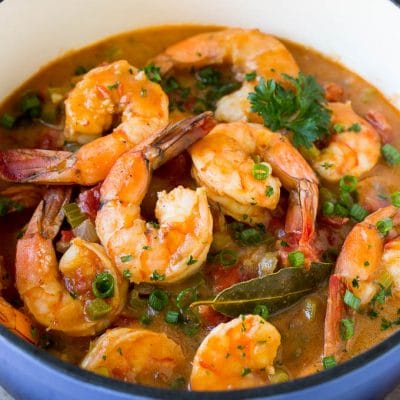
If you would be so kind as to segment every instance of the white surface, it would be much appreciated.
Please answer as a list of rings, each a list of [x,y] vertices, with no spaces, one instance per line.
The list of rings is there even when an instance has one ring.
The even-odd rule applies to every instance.
[[[306,44],[340,60],[385,92],[400,107],[400,53],[397,48],[400,41],[400,10],[388,0],[306,0],[168,0],[72,0],[64,1],[44,0],[5,0],[0,5],[0,37],[9,39],[0,45],[0,75],[2,79],[0,90],[0,100],[42,65],[69,49],[82,46],[100,38],[138,27],[168,23],[181,23],[188,22],[233,25],[245,27],[257,27],[265,31]]]

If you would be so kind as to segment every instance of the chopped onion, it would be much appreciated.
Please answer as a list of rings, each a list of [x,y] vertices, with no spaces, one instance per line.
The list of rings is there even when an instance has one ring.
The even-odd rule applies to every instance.
[[[88,219],[86,219],[73,229],[73,232],[75,236],[92,243],[98,243],[99,239],[97,235],[95,227],[92,221]]]

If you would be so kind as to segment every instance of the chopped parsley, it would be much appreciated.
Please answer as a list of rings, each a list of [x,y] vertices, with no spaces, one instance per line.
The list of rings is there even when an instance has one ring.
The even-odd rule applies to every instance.
[[[123,255],[125,256],[121,256],[120,259],[122,263],[130,262],[133,258],[133,256],[131,255]]]
[[[265,193],[267,197],[271,197],[274,193],[274,190],[272,186],[267,186],[266,189]]]
[[[193,255],[190,255],[188,261],[187,259],[187,263],[185,264],[190,265],[192,265],[196,263],[198,261],[191,256]]]
[[[161,77],[161,73],[160,68],[153,64],[154,63],[149,63],[151,64],[146,65],[143,69],[148,79],[153,82],[157,83],[161,83],[162,78]]]
[[[358,123],[353,123],[348,129],[348,131],[353,132],[357,132],[357,133],[361,131],[361,125]]]
[[[251,111],[256,113],[262,117],[264,121],[264,125],[274,131],[282,129],[287,129],[293,133],[292,141],[296,147],[301,146],[310,148],[314,142],[329,135],[330,115],[330,111],[326,108],[325,103],[324,90],[317,82],[314,77],[300,73],[298,79],[284,74],[283,76],[285,80],[289,82],[294,89],[287,89],[279,83],[272,79],[266,82],[262,77],[256,86],[254,92],[250,93],[248,97],[251,105]]]
[[[120,84],[118,81],[114,83],[115,84],[109,85],[106,87],[110,90],[114,90],[118,88]]]
[[[160,274],[157,270],[155,270],[150,277],[150,280],[153,281],[161,281],[165,280],[165,276],[164,274]]]
[[[131,270],[125,269],[123,272],[123,277],[127,279],[130,279],[132,275],[130,271]]]

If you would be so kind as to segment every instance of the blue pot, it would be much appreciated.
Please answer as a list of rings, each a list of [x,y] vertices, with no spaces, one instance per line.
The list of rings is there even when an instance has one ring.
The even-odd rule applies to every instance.
[[[204,399],[215,400],[263,399],[278,400],[320,400],[381,399],[400,382],[400,330],[383,342],[360,355],[336,367],[305,378],[282,384],[232,392],[178,392],[124,383],[99,376],[59,360],[43,350],[33,347],[0,325],[0,384],[17,399],[42,400],[112,400],[143,399],[196,400]]]

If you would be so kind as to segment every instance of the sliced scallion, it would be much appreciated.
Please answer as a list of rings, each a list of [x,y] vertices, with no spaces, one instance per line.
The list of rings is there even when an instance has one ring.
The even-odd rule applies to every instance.
[[[376,227],[381,234],[386,235],[393,227],[393,220],[390,218],[385,218],[381,220],[380,220],[376,223]]]
[[[368,215],[368,211],[359,204],[356,203],[355,205],[354,203],[350,210],[350,216],[355,220],[358,222],[360,222],[364,220]]]
[[[358,182],[356,176],[346,175],[340,179],[339,184],[340,189],[346,192],[352,192],[356,190],[357,184]]]
[[[400,164],[400,153],[395,147],[390,144],[386,144],[381,147],[381,153],[382,155],[389,165],[396,165]]]
[[[174,311],[170,310],[169,312],[168,310],[165,316],[165,321],[170,324],[177,324],[179,320],[179,315],[180,315],[178,311]]]
[[[328,369],[336,366],[337,364],[334,356],[326,356],[328,357],[324,357],[322,361],[323,361],[323,365],[324,369]]]
[[[340,330],[342,339],[344,340],[348,340],[352,337],[354,336],[354,323],[352,320],[348,319],[343,319],[342,318],[340,327],[341,326]]]
[[[260,180],[265,180],[269,175],[270,171],[268,166],[262,163],[255,163],[253,167],[253,175],[255,179]]]
[[[86,215],[82,213],[79,207],[76,203],[70,203],[63,206],[63,210],[68,222],[72,228],[73,229],[77,227],[79,225],[86,219],[87,219]]]
[[[94,295],[98,298],[108,298],[113,296],[114,294],[114,277],[108,272],[103,272],[99,274],[98,274],[92,284],[92,290]]]
[[[346,290],[343,300],[346,305],[347,303],[347,305],[355,310],[358,310],[359,306],[360,308],[361,300],[351,292],[348,290]]]
[[[288,254],[288,260],[291,267],[299,267],[303,266],[305,261],[305,257],[303,253],[300,251],[294,251]]]
[[[255,306],[253,313],[254,315],[258,315],[262,317],[265,320],[267,320],[269,316],[269,311],[267,306],[265,305],[261,305],[259,304]]]
[[[218,253],[218,255],[219,263],[224,266],[231,266],[236,264],[238,260],[238,255],[236,251],[228,249],[224,249]]]
[[[85,310],[88,316],[91,320],[97,320],[106,316],[111,312],[112,308],[106,301],[100,298],[97,298],[87,303]]]
[[[166,306],[168,302],[168,294],[164,291],[157,289],[150,294],[148,301],[150,306],[150,307],[157,311],[162,311]]]

